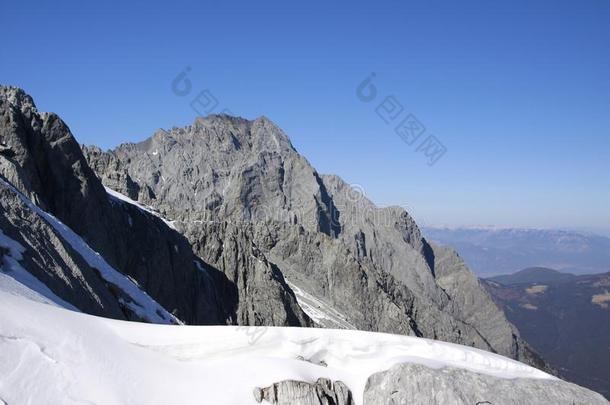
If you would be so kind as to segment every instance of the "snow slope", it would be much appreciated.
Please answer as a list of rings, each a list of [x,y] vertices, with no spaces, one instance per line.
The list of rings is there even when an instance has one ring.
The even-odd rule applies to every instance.
[[[21,293],[0,284],[0,403],[15,404],[143,404],[204,404],[255,405],[253,389],[288,379],[315,381],[319,376],[344,381],[352,391],[358,404],[362,404],[362,396],[367,378],[375,372],[384,370],[397,363],[412,362],[434,367],[452,366],[506,378],[524,377],[550,379],[554,377],[510,359],[475,349],[418,338],[347,330],[212,326],[172,326],[125,322],[90,316],[28,299]],[[322,360],[329,366],[319,365]]]
[[[358,329],[346,320],[346,316],[342,314],[330,305],[305,291],[287,279],[285,280],[295,294],[298,304],[309,317],[317,324],[327,328],[346,329]]]
[[[166,310],[145,292],[133,281],[109,265],[101,255],[95,251],[77,234],[51,214],[44,211],[14,187],[0,178],[0,185],[9,189],[17,195],[26,206],[45,221],[92,267],[98,270],[102,278],[107,282],[119,288],[129,297],[130,301],[121,303],[142,318],[154,323],[182,323]],[[23,282],[23,276],[38,281],[26,271],[21,272],[19,268],[14,271],[7,272],[3,264],[2,270],[5,274]],[[11,253],[10,257],[20,254],[18,244],[5,236],[0,241],[7,243]],[[40,293],[40,289],[33,288],[36,292]]]

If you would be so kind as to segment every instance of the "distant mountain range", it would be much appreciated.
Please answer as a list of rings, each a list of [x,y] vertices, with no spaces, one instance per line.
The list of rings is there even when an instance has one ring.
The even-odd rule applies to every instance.
[[[602,236],[561,230],[533,229],[445,228],[423,227],[422,231],[429,240],[455,248],[471,269],[480,276],[488,277],[500,274],[512,273],[518,270],[531,267],[547,267],[574,274],[590,274],[610,271],[610,238]]]
[[[512,323],[516,325],[526,340],[564,377],[579,384],[595,390],[610,398],[610,303],[610,273],[577,276],[563,273],[547,268],[529,268],[513,274],[493,277],[483,281],[484,285]]]
[[[569,281],[577,277],[573,274],[569,273],[564,273],[551,269],[543,267],[531,267],[512,274],[495,276],[487,279],[507,286],[519,284],[534,283],[555,283]]]

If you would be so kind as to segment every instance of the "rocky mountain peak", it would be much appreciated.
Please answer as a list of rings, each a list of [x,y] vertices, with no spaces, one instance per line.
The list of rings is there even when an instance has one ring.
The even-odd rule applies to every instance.
[[[31,96],[28,95],[25,91],[20,88],[12,86],[8,86],[0,85],[0,100],[5,101],[14,106],[18,109],[23,111],[30,110],[37,111],[35,104]]]
[[[473,346],[533,363],[536,359],[463,262],[449,249],[428,245],[408,212],[399,208],[378,208],[358,190],[335,176],[321,176],[311,164],[295,150],[284,132],[265,116],[252,121],[220,114],[197,119],[191,126],[160,130],[144,142],[123,144],[108,153],[97,148],[79,147],[66,124],[54,114],[38,114],[20,92],[5,90],[6,98],[14,101],[0,105],[0,133],[15,155],[0,155],[0,172],[6,181],[63,222],[121,273],[128,275],[165,308],[187,323],[224,323],[248,325],[311,325],[311,319],[319,325],[422,336]],[[20,230],[17,209],[8,228],[16,239]],[[38,271],[55,271],[47,266],[37,266]],[[27,111],[15,109],[13,102]]]
[[[203,117],[196,118],[194,124],[186,130],[195,136],[209,137],[213,140],[232,144],[236,150],[243,148],[248,152],[261,153],[276,153],[280,154],[296,152],[288,137],[275,123],[265,116],[258,117],[254,120],[250,120],[225,114],[214,114]],[[177,132],[182,132],[178,128]]]
[[[108,266],[131,278],[166,309],[185,323],[210,324],[296,325],[308,326],[311,322],[299,307],[277,268],[272,266],[265,257],[255,253],[255,243],[235,226],[209,236],[215,240],[204,247],[214,253],[214,260],[203,261],[194,254],[192,246],[183,235],[151,209],[127,199],[158,198],[154,191],[131,179],[126,171],[120,171],[119,158],[132,153],[148,176],[162,182],[182,177],[183,173],[166,173],[159,169],[168,155],[177,161],[187,161],[182,153],[192,146],[182,147],[180,133],[162,131],[143,143],[123,145],[112,153],[103,152],[100,148],[87,148],[88,158],[95,156],[100,159],[94,169],[106,167],[117,184],[125,184],[126,196],[106,190],[88,163],[66,124],[55,114],[38,112],[30,107],[24,93],[11,88],[2,93],[12,101],[0,103],[0,136],[9,148],[0,154],[0,230],[24,245],[29,244],[27,270],[43,280],[59,296],[86,312],[115,317],[133,317],[130,313],[121,314],[127,300],[115,286],[107,286],[97,275],[101,269],[83,266],[79,252],[65,251],[66,237],[58,235],[39,219],[35,222],[26,216],[28,210],[14,202],[20,199],[13,194],[21,193],[24,201],[31,201],[31,206],[61,221],[60,229],[68,229],[83,240],[77,246],[87,245],[97,257],[103,257]],[[255,308],[251,296],[244,296],[247,288],[258,290]],[[21,110],[11,102],[21,103]]]
[[[413,218],[401,207],[378,208],[368,199],[362,189],[350,185],[337,176],[320,175],[310,163],[294,149],[287,135],[266,116],[251,121],[222,114],[197,118],[191,126],[158,132],[140,144],[122,145],[110,152],[100,154],[97,149],[83,148],[87,159],[105,185],[157,210],[188,238],[198,254],[209,263],[239,277],[250,277],[222,259],[221,241],[229,235],[237,235],[253,244],[280,285],[283,279],[308,302],[314,296],[320,308],[329,308],[329,319],[317,319],[321,324],[335,327],[349,325],[361,329],[429,336],[484,348],[529,360],[529,349],[520,341],[514,329],[494,305],[459,257],[450,250],[431,246],[423,237]],[[238,258],[238,267],[251,261],[247,258]],[[246,243],[239,250],[248,251]]]

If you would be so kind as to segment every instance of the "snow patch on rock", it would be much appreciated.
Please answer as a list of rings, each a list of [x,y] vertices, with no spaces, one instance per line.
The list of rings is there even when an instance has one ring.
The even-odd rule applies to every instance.
[[[134,206],[141,210],[157,217],[164,221],[170,228],[176,230],[176,228],[173,221],[168,220],[163,217],[151,207],[140,203],[118,192],[107,187],[104,187],[107,193],[113,202],[117,201],[118,202],[126,203]]]
[[[295,294],[299,305],[303,310],[315,323],[324,327],[342,329],[357,329],[356,327],[347,321],[347,317],[322,300],[319,299],[305,291],[301,288],[286,279],[286,282]]]

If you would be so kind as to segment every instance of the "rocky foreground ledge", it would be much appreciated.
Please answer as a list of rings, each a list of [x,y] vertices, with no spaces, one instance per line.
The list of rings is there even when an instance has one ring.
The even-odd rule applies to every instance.
[[[450,368],[433,369],[422,365],[405,363],[394,366],[389,370],[377,373],[368,379],[364,393],[364,405],[407,405],[416,404],[439,405],[480,405],[509,404],[513,405],[568,404],[604,405],[609,403],[601,395],[577,385],[559,380],[546,380],[521,378],[513,379],[499,378],[462,369]],[[256,401],[280,405],[355,405],[353,397],[346,385],[339,381],[333,383],[326,379],[321,379],[312,384],[299,381],[283,381],[262,389],[256,388],[254,394]]]
[[[354,405],[353,398],[351,392],[343,382],[339,381],[333,383],[330,380],[321,378],[314,383],[309,383],[298,381],[285,381],[277,383],[265,388],[256,388],[254,391],[254,396],[257,402],[265,401],[273,404],[286,405],[290,404],[307,405],[329,404],[338,405]]]
[[[375,374],[369,378],[365,389],[364,404],[431,404],[445,405],[450,404],[460,405],[507,404],[515,405],[564,404],[581,404],[600,405],[609,403],[601,395],[571,383],[560,380],[550,380],[519,378],[515,379],[505,379],[477,373],[462,369],[450,368],[435,369],[416,364],[400,364],[386,371]]]

